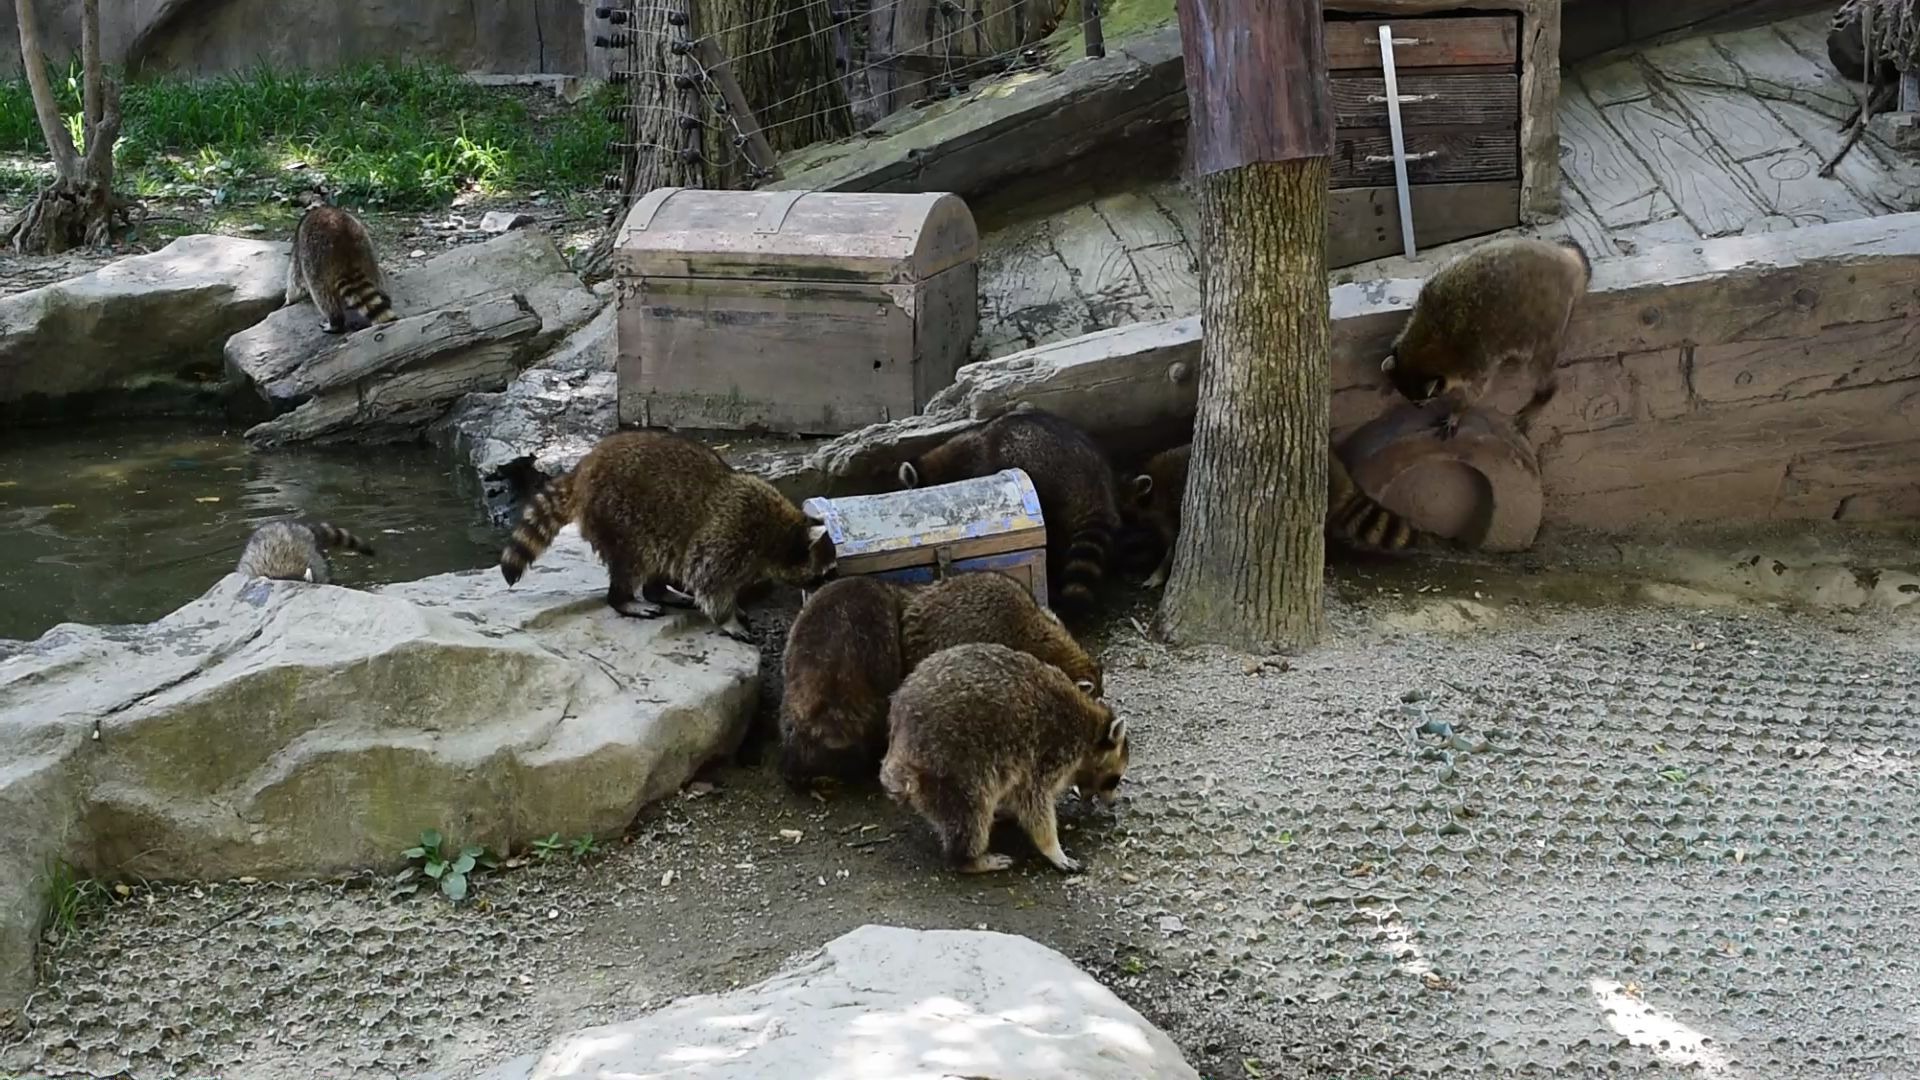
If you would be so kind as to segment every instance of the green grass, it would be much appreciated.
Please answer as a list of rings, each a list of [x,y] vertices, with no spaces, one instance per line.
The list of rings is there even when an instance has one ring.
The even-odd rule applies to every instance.
[[[603,147],[618,129],[604,119],[605,93],[539,118],[531,114],[523,96],[473,85],[448,66],[361,65],[323,76],[262,70],[204,80],[160,78],[135,82],[123,88],[124,126],[116,153],[122,186],[148,197],[211,195],[217,203],[265,198],[301,191],[318,174],[343,204],[417,210],[446,204],[461,191],[499,192],[594,187],[611,163]],[[46,155],[24,78],[0,83],[0,154]],[[80,106],[76,71],[55,73],[70,128]],[[0,169],[0,189],[21,187],[19,170]]]
[[[84,876],[63,860],[53,860],[44,873],[45,900],[49,925],[62,937],[71,934],[85,917],[105,907],[108,902],[108,890],[98,881]]]

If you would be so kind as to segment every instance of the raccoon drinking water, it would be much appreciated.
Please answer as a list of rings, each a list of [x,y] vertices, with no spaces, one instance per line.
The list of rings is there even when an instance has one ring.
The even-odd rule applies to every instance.
[[[1456,432],[1462,413],[1483,395],[1495,374],[1509,365],[1523,365],[1532,381],[1533,395],[1514,417],[1516,428],[1524,435],[1536,413],[1556,395],[1558,357],[1574,305],[1588,289],[1592,267],[1582,247],[1570,240],[1551,241],[1529,238],[1492,240],[1442,266],[1424,284],[1409,318],[1381,366],[1396,389],[1415,404],[1443,398],[1450,406],[1438,425],[1444,438]]]
[[[323,315],[322,330],[330,334],[345,333],[396,320],[369,234],[358,218],[346,210],[316,200],[300,219],[295,232],[284,301],[290,306],[309,294]]]
[[[249,537],[236,567],[236,572],[249,578],[303,580],[317,584],[327,584],[330,579],[330,566],[324,551],[330,548],[342,548],[373,556],[373,548],[355,535],[326,523],[305,523],[294,521],[275,521],[262,524]]]
[[[805,588],[817,587],[835,567],[835,552],[825,527],[760,478],[734,470],[714,450],[683,436],[655,431],[618,432],[601,440],[568,475],[555,479],[531,500],[498,563],[509,586],[514,585],[566,525],[573,522],[609,568],[608,604],[621,614],[641,618],[659,618],[665,605],[686,606],[666,593],[669,585],[685,593],[727,636],[752,641],[738,607],[739,594],[765,580]]]
[[[988,475],[1007,468],[1020,468],[1030,477],[1047,523],[1050,580],[1058,582],[1058,605],[1071,613],[1087,610],[1108,569],[1115,535],[1120,527],[1119,503],[1111,464],[1090,437],[1066,420],[1042,410],[1027,408],[1005,414],[980,427],[957,435],[914,461],[900,464],[899,480],[905,488],[942,484]]]
[[[990,831],[997,813],[1017,819],[1043,856],[1061,872],[1077,872],[1081,865],[1063,851],[1057,834],[1057,800],[1069,785],[1112,804],[1128,764],[1129,744],[1125,721],[1093,694],[1091,682],[1074,683],[1060,670],[1025,653],[995,644],[968,644],[937,652],[912,672],[894,696],[889,715],[889,744],[881,769],[881,782],[891,797],[921,814],[938,833],[947,863],[964,874],[1005,870],[1013,861],[1007,856],[987,853]]]

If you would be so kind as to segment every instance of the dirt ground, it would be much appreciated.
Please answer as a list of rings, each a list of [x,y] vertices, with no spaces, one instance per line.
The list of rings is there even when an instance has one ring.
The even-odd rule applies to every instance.
[[[1021,857],[1012,872],[968,880],[940,871],[929,831],[871,790],[820,801],[785,791],[766,764],[728,764],[647,813],[601,855],[510,870],[479,883],[480,903],[454,910],[436,897],[393,898],[381,881],[144,886],[50,950],[25,1033],[0,1044],[0,1071],[29,1076],[457,1077],[533,1049],[561,1030],[634,1016],[680,995],[744,985],[863,922],[1023,933],[1068,954],[1169,1033],[1208,1080],[1343,1076],[1893,1076],[1912,1069],[1920,974],[1906,947],[1920,912],[1911,884],[1919,867],[1920,609],[1794,610],[1729,599],[1658,604],[1613,573],[1512,561],[1342,567],[1330,578],[1330,630],[1322,646],[1285,658],[1164,647],[1142,636],[1152,599],[1122,599],[1098,639],[1112,697],[1135,725],[1134,767],[1114,815],[1068,805],[1064,843],[1089,869],[1062,877],[1004,831],[994,845]],[[772,673],[790,609],[757,612]]]

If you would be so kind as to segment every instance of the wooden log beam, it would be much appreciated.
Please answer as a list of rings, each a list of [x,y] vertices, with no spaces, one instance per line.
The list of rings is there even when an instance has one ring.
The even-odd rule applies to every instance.
[[[1177,127],[1187,116],[1178,30],[1171,28],[1109,46],[1107,57],[1076,62],[1060,73],[1022,75],[994,84],[991,91],[928,108],[908,126],[877,138],[848,140],[803,151],[781,162],[786,177],[767,186],[773,189],[900,192],[945,191],[971,197],[989,193],[1014,178],[1043,173],[1084,156],[1117,138],[1145,138]]]
[[[410,432],[439,415],[451,402],[467,393],[501,390],[517,371],[516,357],[523,343],[540,332],[542,320],[521,294],[503,291],[350,334],[334,350],[289,376],[282,387],[289,396],[310,398],[293,411],[247,430],[246,437],[260,447],[300,442],[381,439],[385,433]]]
[[[1920,369],[1913,360],[1920,307],[1920,212],[1756,235],[1687,242],[1596,262],[1593,289],[1576,310],[1562,360],[1562,391],[1536,423],[1547,500],[1546,521],[1630,530],[1640,520],[1618,508],[1656,505],[1611,493],[1634,488],[1637,463],[1670,455],[1699,457],[1702,445],[1774,471],[1773,479],[1711,499],[1695,496],[1699,514],[1831,517],[1844,499],[1843,521],[1894,515],[1906,504],[1879,489],[1899,482],[1898,471],[1871,478],[1872,449],[1913,421],[1897,402],[1920,394]],[[1185,440],[1195,408],[1193,372],[1201,358],[1201,320],[1192,317],[1120,327],[966,366],[923,415],[850,433],[805,455],[764,455],[752,466],[795,498],[883,490],[896,463],[1024,401],[1059,412],[1099,438],[1120,459]],[[1378,374],[1378,363],[1420,290],[1420,280],[1395,279],[1334,286],[1330,293],[1330,427],[1337,442],[1399,403]],[[1862,396],[1860,409],[1836,407],[1831,424],[1820,419],[1823,401],[1801,401],[1807,394]],[[1805,448],[1766,433],[1766,424],[1810,433]],[[1812,456],[1793,471],[1801,490],[1780,477],[1801,451]],[[1693,512],[1676,503],[1657,503],[1669,519]],[[1509,413],[1518,402],[1496,396],[1491,405]]]

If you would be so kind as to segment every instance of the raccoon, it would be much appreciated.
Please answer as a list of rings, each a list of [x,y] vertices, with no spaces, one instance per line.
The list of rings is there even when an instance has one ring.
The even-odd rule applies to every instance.
[[[1158,565],[1142,585],[1147,588],[1159,587],[1166,582],[1173,560],[1189,466],[1191,444],[1186,444],[1157,453],[1147,460],[1142,472],[1133,478],[1131,495],[1136,514],[1147,524],[1158,543],[1161,554]]]
[[[930,585],[909,587],[863,576],[831,582],[808,600],[790,630],[784,662],[785,689],[780,718],[783,776],[796,788],[822,775],[843,781],[872,776],[886,747],[888,700],[908,672],[927,657],[956,644],[992,642],[1028,653],[1102,692],[1103,668],[1073,638],[1056,615],[1036,603],[1026,586],[999,572],[971,572]]]
[[[1378,553],[1401,553],[1410,549],[1443,546],[1440,537],[1416,528],[1407,521],[1368,496],[1354,481],[1337,453],[1328,454],[1328,496],[1326,534],[1334,542],[1351,550]]]
[[[784,688],[780,711],[781,773],[788,783],[798,788],[821,776],[847,781],[873,777],[886,746],[888,701],[907,673],[901,628],[902,612],[913,596],[908,588],[864,575],[831,581],[808,599],[789,629],[783,663]]]
[[[1105,577],[1120,520],[1118,498],[1111,465],[1090,437],[1066,420],[1042,410],[1028,408],[1007,413],[974,430],[960,433],[916,460],[900,464],[898,476],[903,488],[934,485],[988,475],[1007,468],[1021,468],[1031,478],[1048,526],[1048,574],[1057,587],[1058,605],[1070,612],[1084,612],[1093,602],[1095,589]]]
[[[913,592],[900,618],[903,654],[909,671],[943,649],[966,643],[995,643],[1021,651],[1060,669],[1072,680],[1089,684],[1095,697],[1103,693],[1103,667],[1081,647],[1055,614],[1038,604],[1027,587],[1009,575],[991,571],[959,574]]]
[[[1419,404],[1441,397],[1450,407],[1438,424],[1442,438],[1454,435],[1463,412],[1483,394],[1495,373],[1509,364],[1524,364],[1533,379],[1533,397],[1515,415],[1516,428],[1524,435],[1535,415],[1557,392],[1557,360],[1573,307],[1588,288],[1592,269],[1585,251],[1573,240],[1548,241],[1530,238],[1507,238],[1487,243],[1443,265],[1425,282],[1409,318],[1381,366],[1394,387],[1407,399]]]
[[[309,295],[324,317],[320,325],[327,334],[347,333],[396,319],[370,237],[363,224],[347,210],[316,200],[309,206],[296,227],[284,301],[290,305]]]
[[[1352,479],[1337,453],[1329,449],[1326,536],[1335,544],[1356,551],[1392,553],[1439,544],[1439,537],[1418,529],[1365,494]],[[1159,567],[1143,586],[1150,588],[1164,584],[1170,571],[1179,529],[1190,456],[1190,444],[1163,451],[1148,460],[1145,470],[1134,478],[1132,490],[1138,514],[1153,523],[1164,553]]]
[[[1129,742],[1125,721],[1094,693],[1091,682],[1075,683],[1056,667],[1003,645],[975,642],[935,653],[910,673],[894,697],[889,713],[889,746],[881,767],[881,784],[895,801],[916,810],[935,828],[950,866],[963,873],[993,872],[1012,866],[1010,857],[987,853],[992,821],[1002,813],[1019,821],[1045,859],[1062,872],[1077,872],[1081,865],[1062,850],[1057,833],[1056,800],[1071,784],[1111,805],[1128,764]]]
[[[330,566],[325,554],[327,548],[343,548],[371,556],[375,553],[371,545],[353,534],[326,523],[305,523],[294,521],[272,521],[259,526],[249,537],[236,567],[236,572],[247,577],[305,581],[324,585],[330,580]]]
[[[713,450],[684,436],[656,431],[621,432],[603,438],[570,473],[554,480],[532,499],[498,562],[503,576],[511,588],[567,524],[574,523],[610,570],[607,603],[621,614],[641,618],[661,617],[665,605],[688,606],[687,600],[668,596],[668,585],[687,596],[722,632],[743,642],[753,640],[738,608],[739,593],[765,580],[811,589],[823,584],[835,566],[835,551],[824,525],[801,510],[761,478],[734,470]]]

